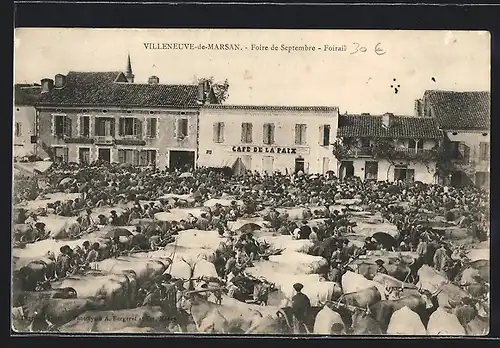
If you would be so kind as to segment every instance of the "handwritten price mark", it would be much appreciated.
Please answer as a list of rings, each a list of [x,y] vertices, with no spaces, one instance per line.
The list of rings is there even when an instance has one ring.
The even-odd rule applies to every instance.
[[[359,53],[358,52],[364,53],[367,52],[367,48],[356,42],[354,42],[352,43],[356,46],[354,51],[349,54],[352,55]],[[383,55],[387,52],[381,47],[381,43],[377,43],[374,48],[374,52],[378,55]]]

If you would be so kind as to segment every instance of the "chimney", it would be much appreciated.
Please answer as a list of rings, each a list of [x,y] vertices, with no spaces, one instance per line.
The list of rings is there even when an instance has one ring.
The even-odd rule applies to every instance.
[[[150,76],[148,80],[148,84],[156,85],[159,84],[159,78],[156,76]]]
[[[390,127],[392,123],[392,119],[394,115],[391,113],[385,113],[382,117],[382,123],[383,127],[387,129],[388,128]]]
[[[56,76],[55,74],[54,87],[56,88],[60,88],[64,87],[66,80],[66,76],[61,74],[57,74]]]
[[[204,104],[205,102],[205,82],[201,81],[198,84],[198,92],[197,97],[199,105],[200,104]]]
[[[47,93],[53,90],[54,82],[53,80],[48,78],[43,78],[45,79],[41,79],[41,93]]]
[[[420,99],[416,99],[415,102],[415,116],[418,117],[422,117],[423,115],[423,101]]]

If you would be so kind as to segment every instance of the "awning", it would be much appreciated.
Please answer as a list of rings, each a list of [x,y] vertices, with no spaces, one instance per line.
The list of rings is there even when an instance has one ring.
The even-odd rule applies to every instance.
[[[38,161],[36,162],[15,162],[14,165],[14,169],[16,169],[20,172],[28,174],[42,173],[42,174],[46,172],[51,166],[53,162],[47,161]]]

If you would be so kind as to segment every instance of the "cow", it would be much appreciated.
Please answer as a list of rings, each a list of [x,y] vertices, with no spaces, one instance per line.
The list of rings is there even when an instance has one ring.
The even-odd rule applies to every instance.
[[[350,329],[348,331],[349,334],[356,335],[382,335],[383,333],[379,323],[375,319],[370,313],[369,309],[365,310],[357,308],[353,310]]]
[[[395,259],[389,259],[389,263],[385,265],[385,267],[389,275],[401,281],[406,281],[411,279],[412,268],[411,267],[414,261],[408,261],[401,258]],[[374,263],[371,263],[363,261],[357,264],[358,269],[358,273],[363,275],[366,278],[372,281],[377,273],[378,266]]]
[[[62,333],[67,332],[77,332],[81,333],[92,332],[113,332],[130,327],[148,327],[156,329],[159,331],[165,331],[170,325],[170,321],[168,320],[159,306],[146,306],[129,309],[115,310],[93,310],[84,312],[71,321],[59,327],[58,331]]]
[[[195,323],[201,323],[206,317],[210,315],[212,311],[217,310],[227,321],[229,325],[229,333],[243,333],[245,332],[262,317],[262,314],[256,310],[230,307],[230,306],[221,305],[208,301],[197,293],[195,292],[186,292],[181,295],[180,302],[180,308],[185,311],[193,317]]]
[[[460,323],[457,317],[453,314],[448,312],[440,307],[435,312],[431,314],[427,327],[428,335],[444,335],[448,336],[453,335],[465,335],[465,329]]]
[[[75,289],[70,287],[64,288],[59,288],[42,291],[35,291],[37,292],[29,291],[25,291],[14,294],[13,302],[13,306],[16,307],[25,305],[31,302],[35,302],[40,301],[46,299],[72,299],[77,298],[77,293]]]
[[[33,241],[34,233],[34,228],[32,225],[28,224],[20,223],[22,224],[15,224],[14,226],[13,233],[13,237],[15,241],[25,242],[29,242]]]
[[[316,316],[314,323],[313,334],[323,334],[332,335],[345,334],[345,325],[343,319],[339,313],[334,311],[325,305],[323,308]]]
[[[488,335],[488,334],[490,330],[490,323],[488,319],[489,318],[485,318],[478,316],[476,316],[473,320],[468,323],[465,328],[467,335],[479,336],[483,336]]]
[[[419,316],[422,323],[426,325],[428,321],[428,314],[427,310],[433,307],[433,304],[430,298],[425,295],[420,296],[412,295],[413,296],[408,296],[395,300],[382,300],[370,306],[370,310],[374,317],[380,324],[382,330],[386,331],[393,315],[397,311],[405,307],[409,308]]]
[[[30,302],[22,307],[23,313],[25,319],[31,321],[42,319],[46,319],[47,327],[52,326],[57,327],[65,324],[73,320],[83,313],[92,310],[97,310],[104,309],[105,305],[104,301],[96,299],[79,299],[75,298],[69,299],[59,299],[49,298],[34,302]]]
[[[419,315],[406,306],[404,306],[393,313],[389,323],[386,331],[388,335],[426,335],[426,330],[420,319]]]
[[[278,311],[275,318],[269,314],[264,316],[256,321],[244,334],[289,334],[293,333],[293,325],[289,320],[284,312]]]
[[[470,300],[466,300],[461,304],[457,306],[453,309],[453,313],[455,314],[459,321],[462,326],[466,328],[467,324],[477,317],[478,313],[478,311],[474,303]]]
[[[230,333],[230,327],[228,322],[217,309],[213,309],[207,316],[203,318],[201,322],[197,322],[197,326],[198,332],[203,333]]]
[[[373,287],[361,290],[356,292],[344,294],[339,298],[338,302],[351,306],[362,308],[366,308],[380,301],[381,301],[381,295],[379,291],[376,287]]]

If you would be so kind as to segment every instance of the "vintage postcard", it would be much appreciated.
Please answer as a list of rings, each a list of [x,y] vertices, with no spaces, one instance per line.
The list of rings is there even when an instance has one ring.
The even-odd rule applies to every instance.
[[[270,334],[452,336],[486,335],[490,328],[490,242],[490,33],[477,31],[416,31],[116,29],[20,28],[15,31],[15,89],[13,115],[12,333],[201,333],[260,335]]]

